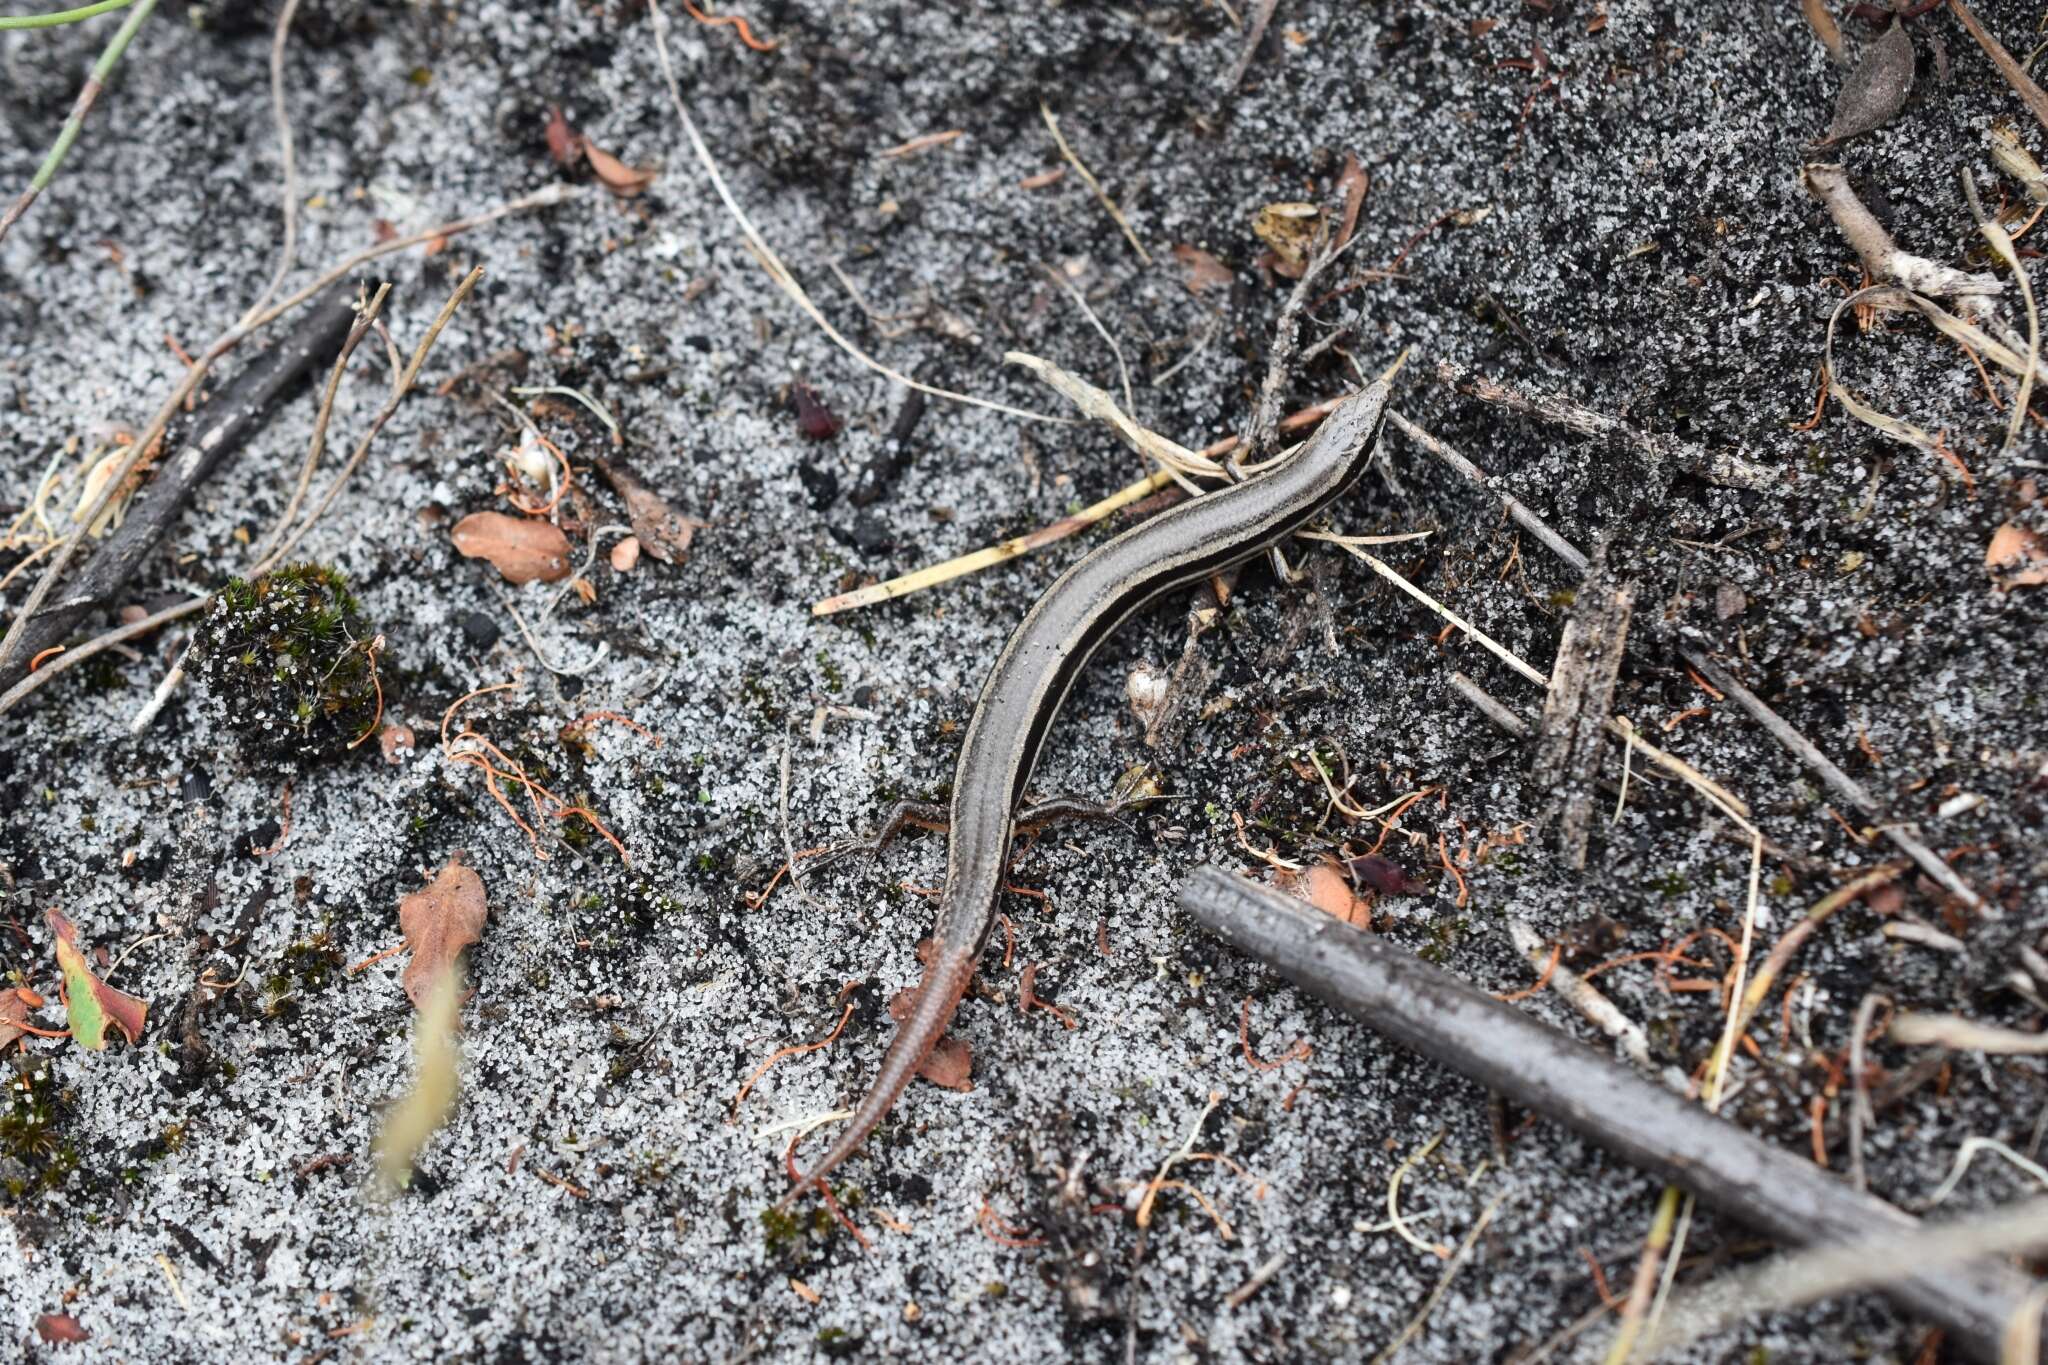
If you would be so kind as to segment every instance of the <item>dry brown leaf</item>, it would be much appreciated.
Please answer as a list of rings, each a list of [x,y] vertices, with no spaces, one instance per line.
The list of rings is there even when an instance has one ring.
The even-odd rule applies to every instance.
[[[483,557],[495,566],[506,580],[518,585],[536,580],[557,581],[570,572],[571,546],[559,527],[547,522],[490,511],[469,514],[456,524],[451,533],[456,550],[467,557]]]
[[[622,461],[597,457],[594,462],[625,504],[629,520],[642,550],[667,563],[678,563],[687,557],[695,531],[710,524],[678,513],[656,494]]]
[[[923,1078],[945,1088],[961,1092],[969,1092],[974,1088],[971,1080],[972,1056],[970,1045],[955,1037],[948,1035],[941,1038],[930,1053],[920,1065],[918,1074]]]
[[[1347,152],[1344,167],[1338,179],[1338,187],[1344,194],[1344,206],[1339,230],[1333,246],[1339,250],[1349,243],[1354,233],[1365,196],[1370,187],[1370,179],[1355,154]]]
[[[642,192],[655,180],[657,173],[655,169],[630,167],[616,157],[585,141],[584,151],[586,158],[601,182],[613,193],[622,198],[635,196]]]
[[[1304,265],[1315,235],[1320,213],[1316,205],[1299,202],[1278,202],[1265,205],[1255,214],[1252,226],[1255,235],[1271,249],[1280,263],[1280,273],[1298,276]]]
[[[4,1054],[8,1047],[26,1036],[26,1028],[29,1018],[27,1002],[16,989],[0,990],[0,1054]]]
[[[1985,565],[1999,590],[2010,590],[2016,587],[2048,584],[2048,540],[2037,532],[2007,521],[1996,530],[1986,550]]]
[[[550,105],[550,114],[545,131],[546,142],[551,158],[561,165],[571,168],[583,156],[585,149],[584,139],[571,128],[559,106]]]
[[[945,1088],[963,1092],[972,1090],[971,1074],[972,1060],[971,1046],[948,1033],[940,1039],[917,1069],[919,1076]],[[907,1019],[915,1005],[918,993],[915,987],[906,987],[895,994],[888,1006],[889,1015],[900,1025]],[[928,942],[920,944],[921,955]]]
[[[454,967],[462,950],[479,941],[488,916],[485,888],[477,873],[462,863],[463,853],[457,850],[428,886],[403,898],[399,911],[400,927],[412,954],[402,978],[404,989],[417,1010],[421,1008],[439,978]]]
[[[1210,288],[1227,287],[1234,281],[1234,273],[1215,256],[1194,246],[1183,243],[1172,247],[1172,254],[1185,270],[1184,283],[1191,293],[1199,294]]]
[[[1914,85],[1915,51],[1901,21],[1895,20],[1880,37],[1863,48],[1839,91],[1833,119],[1821,146],[1831,145],[1885,126],[1903,109]]]
[[[1815,37],[1822,45],[1831,61],[1838,65],[1846,65],[1847,58],[1842,36],[1839,27],[1828,6],[1828,0],[1802,0],[1802,12]]]

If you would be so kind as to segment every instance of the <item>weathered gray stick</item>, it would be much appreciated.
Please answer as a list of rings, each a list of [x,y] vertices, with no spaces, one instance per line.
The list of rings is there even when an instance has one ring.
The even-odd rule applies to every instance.
[[[1390,1039],[1570,1128],[1661,1180],[1683,1186],[1700,1199],[1775,1240],[1797,1246],[1867,1241],[1918,1229],[1917,1220],[1810,1163],[1764,1141],[1405,951],[1217,866],[1199,868],[1182,887],[1179,903],[1212,933]],[[2001,1261],[1908,1270],[1880,1290],[1904,1310],[1942,1327],[1972,1358],[1995,1363],[2006,1328],[2027,1306],[2036,1281]]]

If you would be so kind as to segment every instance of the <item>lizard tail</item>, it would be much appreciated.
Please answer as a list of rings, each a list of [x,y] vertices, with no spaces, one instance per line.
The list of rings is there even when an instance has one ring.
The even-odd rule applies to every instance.
[[[776,1205],[777,1212],[786,1212],[803,1193],[814,1186],[857,1150],[886,1115],[946,1031],[974,972],[976,954],[964,948],[939,948],[934,953],[923,974],[914,1008],[891,1042],[872,1085],[829,1150]]]

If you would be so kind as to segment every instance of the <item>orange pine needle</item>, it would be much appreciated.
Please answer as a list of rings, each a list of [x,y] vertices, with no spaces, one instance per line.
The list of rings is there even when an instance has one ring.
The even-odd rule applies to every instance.
[[[1297,1039],[1287,1050],[1271,1061],[1263,1061],[1254,1054],[1249,1039],[1249,1012],[1253,997],[1247,994],[1241,1006],[1240,1029],[1240,1040],[1245,1060],[1256,1071],[1273,1071],[1294,1060],[1307,1060],[1312,1054],[1312,1049],[1305,1040]]]
[[[732,26],[745,46],[757,52],[771,52],[779,45],[774,41],[764,41],[755,37],[745,18],[728,15],[711,16],[700,10],[689,0],[682,0],[683,9],[696,21],[707,26]]]
[[[1561,959],[1562,942],[1553,946],[1537,980],[1534,984],[1521,990],[1503,994],[1495,994],[1494,998],[1505,1003],[1514,1003],[1531,997],[1541,992],[1549,983]]]
[[[1457,895],[1454,907],[1461,909],[1469,903],[1469,889],[1462,875],[1449,857],[1444,836],[1439,832],[1437,843],[1441,864],[1457,883]]]
[[[854,1010],[854,1004],[848,1001],[838,1022],[828,1036],[821,1041],[779,1049],[762,1062],[749,1077],[734,1097],[728,1123],[735,1121],[741,1105],[754,1086],[775,1063],[787,1057],[800,1055],[828,1047],[837,1039]]]

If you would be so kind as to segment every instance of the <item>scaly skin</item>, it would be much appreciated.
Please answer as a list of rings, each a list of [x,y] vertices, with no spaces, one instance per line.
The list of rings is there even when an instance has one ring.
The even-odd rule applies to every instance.
[[[1315,435],[1284,460],[1249,481],[1179,505],[1086,554],[1041,597],[1009,639],[984,684],[960,752],[951,807],[947,878],[916,1003],[886,1052],[878,1076],[829,1150],[777,1205],[783,1210],[856,1151],[890,1109],[944,1034],[969,983],[992,926],[1020,803],[1047,731],[1075,677],[1096,648],[1127,617],[1168,591],[1260,554],[1312,519],[1350,486],[1368,464],[1386,407],[1387,387],[1378,384],[1331,412]]]

